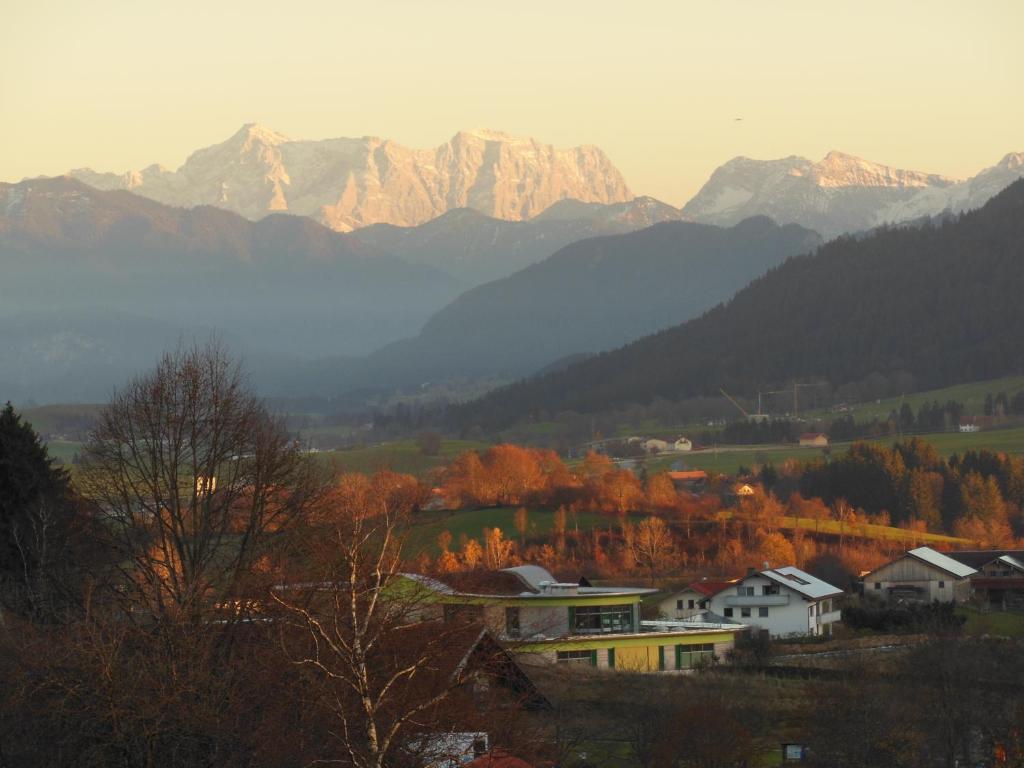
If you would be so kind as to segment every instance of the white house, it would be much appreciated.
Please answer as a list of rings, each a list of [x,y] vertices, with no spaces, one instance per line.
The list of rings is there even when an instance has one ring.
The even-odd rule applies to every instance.
[[[697,615],[709,609],[710,598],[735,582],[731,581],[715,581],[703,580],[692,583],[685,588],[666,597],[658,603],[658,616],[670,619],[687,619]]]
[[[840,621],[841,614],[833,601],[843,594],[842,590],[792,566],[751,572],[711,597],[708,606],[712,613],[767,632],[773,637],[829,634],[831,624]]]
[[[690,439],[681,436],[676,439],[673,444],[673,450],[683,452],[691,451],[693,447],[692,442]]]
[[[975,569],[929,547],[922,546],[908,551],[899,558],[864,575],[862,579],[865,597],[872,595],[888,601],[938,602],[955,602],[969,599],[971,592],[970,576],[976,573]]]
[[[667,441],[655,438],[651,438],[643,441],[642,445],[645,452],[649,453],[669,451],[671,444]]]

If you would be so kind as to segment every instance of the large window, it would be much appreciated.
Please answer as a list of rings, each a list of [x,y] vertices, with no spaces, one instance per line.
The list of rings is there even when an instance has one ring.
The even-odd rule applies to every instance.
[[[570,626],[572,632],[580,634],[591,634],[629,632],[634,632],[632,605],[591,606],[585,606],[570,608]]]
[[[693,645],[676,645],[676,669],[682,670],[687,669],[691,669],[702,664],[709,663],[713,660],[714,654],[714,644],[695,644]]]
[[[579,663],[583,664],[596,665],[596,651],[583,650],[579,651],[556,651],[556,660],[560,663]]]
[[[505,609],[506,623],[506,636],[512,638],[519,638],[521,633],[520,624],[520,609],[517,607],[509,607]]]

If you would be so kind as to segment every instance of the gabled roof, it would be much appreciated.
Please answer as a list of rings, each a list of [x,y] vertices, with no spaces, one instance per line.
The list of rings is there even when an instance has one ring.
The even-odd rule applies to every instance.
[[[759,574],[789,588],[810,599],[820,599],[843,594],[844,591],[793,566],[786,566],[781,568],[764,570]]]
[[[926,546],[922,546],[908,551],[906,555],[944,571],[958,578],[964,578],[976,572],[975,568],[964,564],[953,558]]]
[[[952,551],[944,554],[964,565],[977,569],[994,560],[1007,556],[1024,563],[1024,550],[1014,549],[989,549],[987,550],[968,550]]]
[[[998,558],[1000,562],[1020,571],[1024,572],[1024,561],[1021,560],[1010,555],[1003,555]]]
[[[708,597],[715,595],[728,587],[736,583],[736,579],[724,581],[711,581],[705,580],[693,582],[686,589],[691,589]]]

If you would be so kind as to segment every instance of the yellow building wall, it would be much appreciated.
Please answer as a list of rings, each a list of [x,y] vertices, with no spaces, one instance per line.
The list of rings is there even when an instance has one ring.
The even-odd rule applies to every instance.
[[[658,645],[650,646],[620,647],[615,649],[615,668],[624,671],[649,672],[659,670],[659,660]]]

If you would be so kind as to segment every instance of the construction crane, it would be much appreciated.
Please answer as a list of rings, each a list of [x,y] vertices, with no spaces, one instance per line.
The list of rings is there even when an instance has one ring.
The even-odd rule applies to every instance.
[[[720,388],[721,394],[741,412],[745,418],[750,418],[750,414],[732,397],[727,393],[726,393],[724,389]]]
[[[781,390],[768,391],[764,394],[787,394],[791,391],[793,396],[793,414],[794,418],[798,418],[799,414],[798,406],[799,408],[798,393],[799,389],[804,388],[822,386],[828,382],[817,382],[799,383],[794,380],[791,390],[789,388]]]

